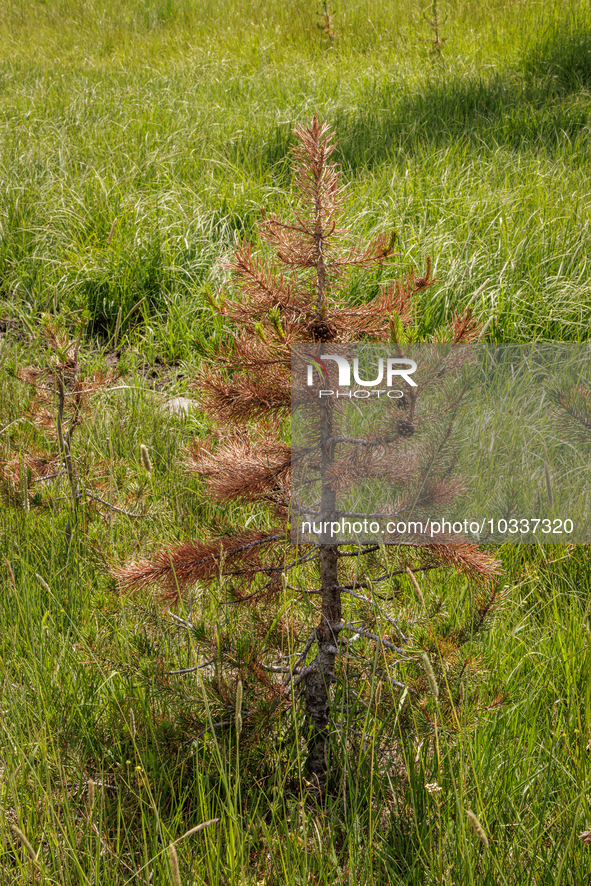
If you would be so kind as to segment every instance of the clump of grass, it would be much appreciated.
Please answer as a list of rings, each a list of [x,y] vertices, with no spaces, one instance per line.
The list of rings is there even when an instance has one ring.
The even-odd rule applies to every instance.
[[[591,16],[588,3],[574,3],[567,7],[549,7],[548,18],[538,38],[524,47],[522,64],[525,73],[531,83],[541,79],[550,93],[570,92],[575,93],[581,90],[587,90],[591,84]]]

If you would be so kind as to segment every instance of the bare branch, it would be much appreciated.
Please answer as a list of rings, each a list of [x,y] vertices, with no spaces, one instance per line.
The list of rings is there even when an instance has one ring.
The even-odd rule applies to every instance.
[[[171,671],[165,672],[169,675],[182,675],[195,672],[206,667],[212,665],[216,660],[215,656],[207,661],[199,665],[187,668],[179,669]]]
[[[86,496],[106,506],[110,509],[131,518],[140,518],[149,516],[149,512],[145,513],[137,513],[129,512],[121,508],[114,505],[86,489],[85,492]]]

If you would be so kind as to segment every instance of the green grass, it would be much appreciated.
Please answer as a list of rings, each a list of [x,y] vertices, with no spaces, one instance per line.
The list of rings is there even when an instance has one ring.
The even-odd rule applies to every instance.
[[[199,412],[183,420],[158,412],[159,400],[187,392],[188,381],[223,330],[205,295],[229,283],[223,260],[242,237],[253,238],[261,206],[281,212],[291,202],[289,153],[292,125],[317,113],[332,124],[340,141],[335,155],[347,184],[344,211],[360,237],[395,227],[399,235],[399,269],[433,256],[438,283],[423,296],[421,333],[434,330],[488,280],[475,308],[494,341],[588,340],[591,321],[590,285],[591,9],[586,2],[439,2],[445,43],[441,61],[427,55],[427,3],[334,2],[335,47],[327,50],[309,0],[228,3],[161,0],[74,3],[7,0],[0,12],[0,316],[0,462],[56,445],[26,419],[31,390],[14,378],[14,369],[47,359],[37,332],[41,312],[61,314],[71,326],[83,308],[92,313],[82,351],[98,367],[121,347],[119,390],[100,393],[74,444],[77,471],[106,499],[131,512],[150,511],[137,520],[87,503],[68,556],[63,545],[67,511],[49,483],[29,486],[29,507],[4,489],[0,535],[0,883],[172,884],[167,846],[201,821],[220,817],[219,824],[178,843],[183,884],[282,884],[588,884],[591,852],[576,836],[590,827],[591,658],[589,648],[591,565],[587,548],[503,548],[507,601],[491,629],[471,641],[464,700],[454,724],[443,679],[439,709],[431,699],[425,714],[390,693],[375,705],[376,679],[388,665],[379,657],[369,672],[355,672],[371,705],[341,711],[335,752],[345,761],[342,787],[324,809],[300,799],[303,754],[298,711],[247,720],[239,741],[232,726],[201,734],[204,722],[232,721],[235,681],[263,642],[285,651],[306,613],[296,594],[286,591],[264,609],[218,605],[227,589],[199,590],[176,614],[191,617],[195,631],[182,629],[153,598],[118,596],[107,567],[154,550],[159,543],[194,536],[210,525],[248,519],[241,508],[217,509],[183,470],[184,446],[209,428]],[[428,574],[420,581],[434,622],[428,623],[404,580],[392,585],[397,599],[384,607],[413,634],[419,651],[465,623],[472,609],[472,592],[464,579]],[[226,683],[206,671],[205,691],[195,674],[169,675],[211,657],[210,636],[216,637],[215,659],[226,667]],[[491,841],[488,851],[470,828],[464,810],[473,809]],[[141,466],[139,444],[147,444],[154,467],[149,477]],[[415,666],[401,664],[392,675],[402,681],[417,679]],[[349,295],[361,301],[372,281],[358,277]],[[27,835],[39,860],[30,860],[12,825]],[[89,778],[96,782],[94,808],[87,806]],[[256,697],[256,685],[247,683],[245,707]],[[228,658],[238,635],[242,659]]]

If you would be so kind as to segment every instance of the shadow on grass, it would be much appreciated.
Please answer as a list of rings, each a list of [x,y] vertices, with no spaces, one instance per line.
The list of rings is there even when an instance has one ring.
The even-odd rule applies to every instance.
[[[565,141],[588,143],[591,111],[586,91],[591,87],[591,17],[579,11],[553,23],[524,55],[519,67],[487,76],[447,79],[444,70],[434,71],[421,88],[411,91],[399,82],[389,81],[367,91],[355,110],[336,110],[329,120],[338,134],[339,143],[335,155],[342,166],[354,173],[394,159],[398,153],[412,154],[452,143],[495,149],[501,146],[520,151],[535,150],[553,151],[564,146]],[[291,133],[292,123],[283,123],[270,132],[263,145],[245,140],[237,148],[237,161],[251,168],[275,167],[281,176],[282,162],[293,139]]]

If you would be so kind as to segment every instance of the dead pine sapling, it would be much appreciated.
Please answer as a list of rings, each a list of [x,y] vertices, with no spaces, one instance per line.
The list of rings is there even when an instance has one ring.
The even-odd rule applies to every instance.
[[[405,654],[409,640],[390,618],[386,628],[394,633],[391,641],[363,621],[347,622],[343,619],[343,598],[370,610],[376,588],[387,588],[394,575],[451,567],[479,580],[496,574],[499,563],[472,544],[441,544],[402,548],[394,544],[380,552],[377,545],[340,545],[325,537],[293,546],[289,529],[298,505],[292,500],[291,479],[295,454],[289,442],[292,345],[391,341],[392,336],[412,339],[421,293],[434,283],[430,259],[424,277],[411,272],[383,286],[366,304],[352,304],[347,296],[350,275],[381,266],[394,256],[395,235],[387,231],[362,248],[352,243],[350,231],[341,223],[343,191],[336,166],[330,159],[335,147],[328,126],[314,117],[310,125],[295,128],[294,183],[298,206],[288,219],[265,214],[259,227],[261,239],[274,255],[267,261],[247,244],[237,247],[229,264],[237,295],[211,301],[232,330],[195,382],[205,411],[220,430],[218,438],[195,442],[187,466],[205,480],[208,496],[222,506],[235,503],[252,507],[259,528],[239,528],[168,546],[146,559],[138,559],[113,570],[122,589],[139,591],[156,584],[164,601],[175,602],[197,583],[218,587],[220,573],[227,577],[228,603],[262,605],[292,589],[314,603],[315,624],[300,625],[301,646],[296,655],[268,664],[259,648],[251,654],[252,678],[265,686],[275,709],[304,696],[308,782],[322,794],[331,784],[329,744],[336,665],[353,634],[394,655]],[[328,407],[320,418],[319,465],[322,474],[321,509],[326,515],[334,511],[335,488],[331,480],[332,443],[331,411]],[[468,315],[454,318],[442,333],[446,341],[464,342],[474,339],[479,327]],[[246,702],[240,723],[243,733],[257,721]],[[248,676],[242,671],[236,679],[243,680],[246,700]],[[391,681],[387,691],[399,691],[401,684]],[[379,558],[383,555],[392,562],[386,570]],[[189,622],[173,615],[176,622],[190,627]]]
[[[442,56],[443,45],[446,41],[446,38],[441,36],[441,31],[442,20],[438,4],[438,0],[432,0],[431,5],[431,19],[425,18],[425,20],[432,32],[432,37],[428,38],[419,37],[420,41],[431,45],[429,52],[432,58],[436,58],[441,60]]]
[[[112,506],[88,487],[88,478],[80,468],[74,445],[78,430],[94,411],[96,404],[95,395],[112,384],[112,373],[88,367],[82,356],[83,333],[90,317],[86,312],[74,317],[74,336],[70,337],[62,319],[46,314],[41,317],[41,339],[47,347],[46,357],[35,365],[21,366],[16,373],[16,378],[30,387],[33,393],[23,418],[26,426],[35,428],[35,438],[29,433],[26,441],[22,440],[18,443],[18,453],[14,452],[16,440],[11,443],[5,455],[0,461],[0,478],[9,496],[18,495],[28,510],[30,501],[40,505],[47,504],[40,495],[32,492],[36,484],[49,484],[56,491],[49,503],[53,508],[58,501],[66,501],[67,517],[64,533],[66,554],[69,552],[74,532],[79,521],[81,505],[89,499],[110,507]],[[66,485],[67,495],[62,495],[63,481]]]
[[[317,13],[321,21],[317,23],[318,30],[320,29],[327,42],[327,48],[331,49],[334,45],[335,37],[335,31],[333,17],[335,13],[329,11],[327,0],[323,0],[322,11]]]

